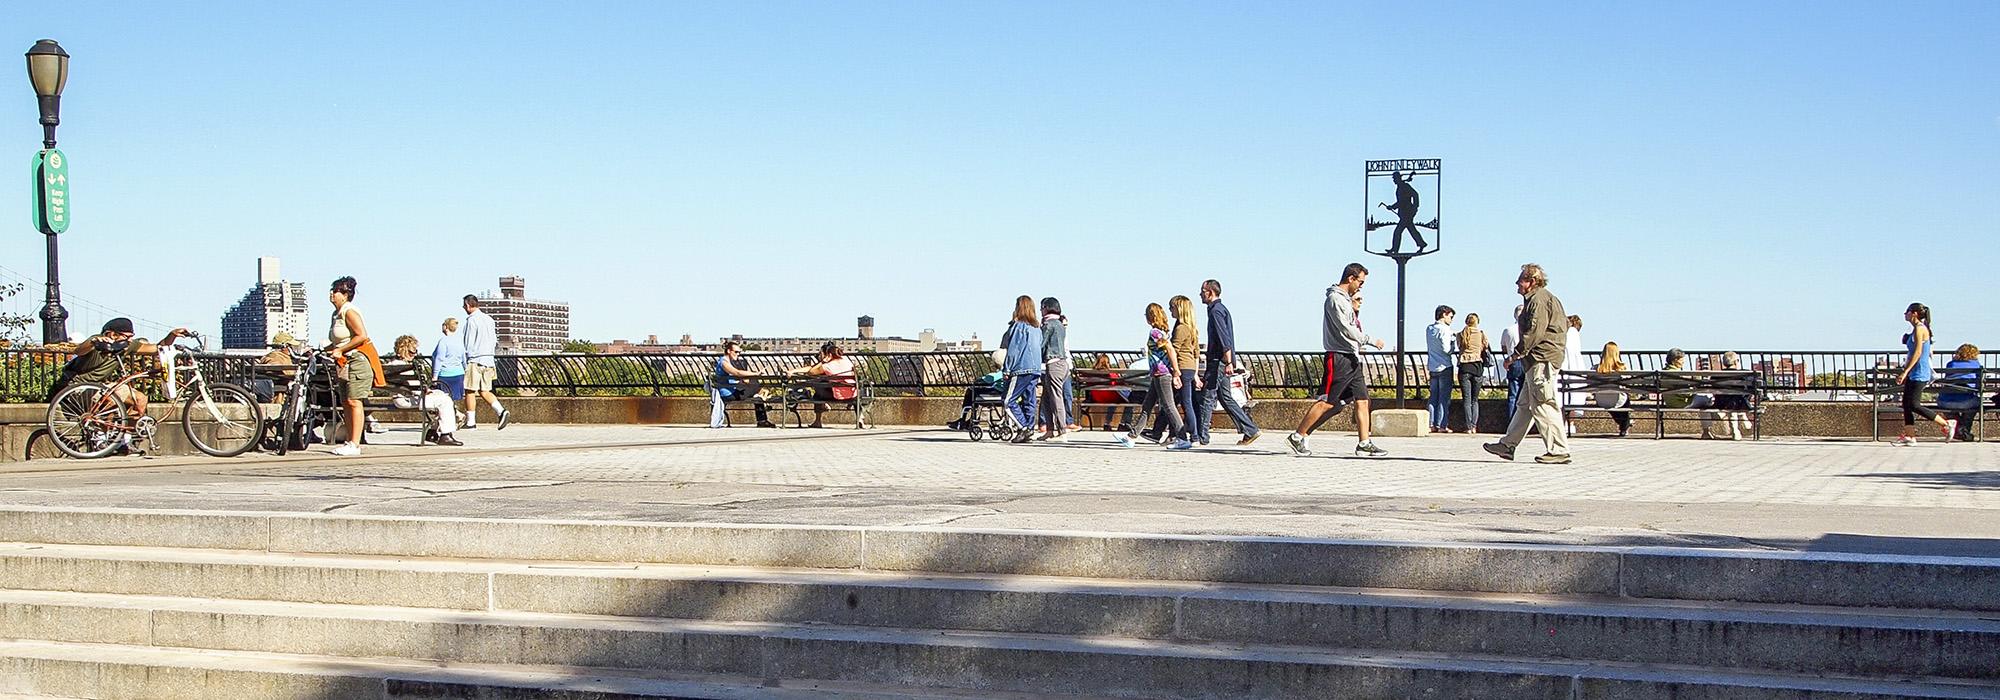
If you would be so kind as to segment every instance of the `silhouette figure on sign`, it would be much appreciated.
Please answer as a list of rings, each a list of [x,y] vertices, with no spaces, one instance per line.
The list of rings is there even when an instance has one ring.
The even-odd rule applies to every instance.
[[[1392,254],[1400,253],[1403,234],[1407,230],[1416,243],[1418,253],[1422,253],[1427,244],[1420,232],[1414,218],[1418,212],[1420,200],[1419,193],[1410,183],[1414,177],[1414,173],[1407,175],[1397,171],[1391,176],[1396,185],[1396,203],[1393,207],[1386,203],[1381,203],[1377,205],[1394,213],[1399,217],[1393,232],[1392,244],[1388,252]]]

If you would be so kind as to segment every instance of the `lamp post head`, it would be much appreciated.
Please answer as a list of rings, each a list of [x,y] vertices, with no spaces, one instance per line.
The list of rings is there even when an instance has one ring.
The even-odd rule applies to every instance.
[[[41,97],[60,97],[66,82],[69,56],[55,40],[45,39],[36,42],[26,53],[27,65],[31,82],[36,94]]]
[[[55,130],[59,122],[60,98],[67,81],[69,56],[55,40],[43,39],[36,42],[25,54],[31,84],[38,97],[40,112],[40,123],[44,126],[44,148],[55,149]]]

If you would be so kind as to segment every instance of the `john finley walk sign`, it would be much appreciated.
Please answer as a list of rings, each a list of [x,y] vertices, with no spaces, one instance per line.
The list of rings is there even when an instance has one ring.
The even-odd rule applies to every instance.
[[[1406,371],[1406,264],[1413,258],[1441,251],[1442,239],[1440,224],[1441,158],[1368,160],[1364,165],[1364,251],[1393,259],[1397,266],[1396,386],[1398,403],[1405,397]],[[1384,228],[1392,229],[1386,235],[1379,231]],[[1383,212],[1383,218],[1377,219],[1377,211]],[[1410,247],[1404,247],[1407,235]]]

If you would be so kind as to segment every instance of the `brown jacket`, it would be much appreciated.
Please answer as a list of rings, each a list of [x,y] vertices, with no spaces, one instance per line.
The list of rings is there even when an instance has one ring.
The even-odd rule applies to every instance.
[[[1475,327],[1468,327],[1461,331],[1457,337],[1459,345],[1458,362],[1462,364],[1476,364],[1486,362],[1486,355],[1490,346],[1483,331]]]
[[[1518,321],[1521,340],[1519,352],[1531,363],[1561,363],[1564,357],[1568,324],[1567,315],[1561,302],[1545,288],[1535,288],[1524,296],[1524,309]]]

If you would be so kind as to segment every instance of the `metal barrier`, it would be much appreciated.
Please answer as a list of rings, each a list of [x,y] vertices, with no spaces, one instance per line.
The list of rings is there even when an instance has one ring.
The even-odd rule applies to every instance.
[[[496,388],[520,394],[572,396],[636,396],[703,395],[705,378],[714,371],[717,353],[572,354],[499,355]],[[1875,367],[1900,366],[1902,353],[1891,351],[1737,351],[1744,369],[1760,372],[1773,398],[1866,401],[1864,372]],[[986,351],[920,353],[856,353],[848,356],[881,396],[957,396],[981,376],[997,369]],[[1318,388],[1323,372],[1321,352],[1245,352],[1237,356],[1250,369],[1253,394],[1266,398],[1302,398]],[[45,398],[69,356],[60,350],[0,349],[0,402],[40,402]],[[257,358],[211,353],[198,356],[209,379],[245,383]],[[813,363],[813,354],[748,352],[742,355],[758,373],[774,374]],[[1395,354],[1382,352],[1363,354],[1363,365],[1371,390],[1395,389]],[[1143,360],[1140,351],[1074,351],[1071,358],[1076,368],[1092,368],[1100,355],[1113,367],[1129,367]],[[1629,370],[1642,371],[1662,369],[1666,351],[1622,351],[1621,356]],[[1406,353],[1407,383],[1414,388],[1428,385],[1425,352]],[[1722,351],[1689,351],[1688,369],[1719,369]],[[1500,368],[1488,367],[1488,387],[1505,388]],[[1982,355],[1984,367],[2000,366],[2000,351]],[[1951,359],[1950,351],[1938,351],[1933,362],[1940,369]],[[1586,363],[1595,368],[1598,352],[1584,352]]]

